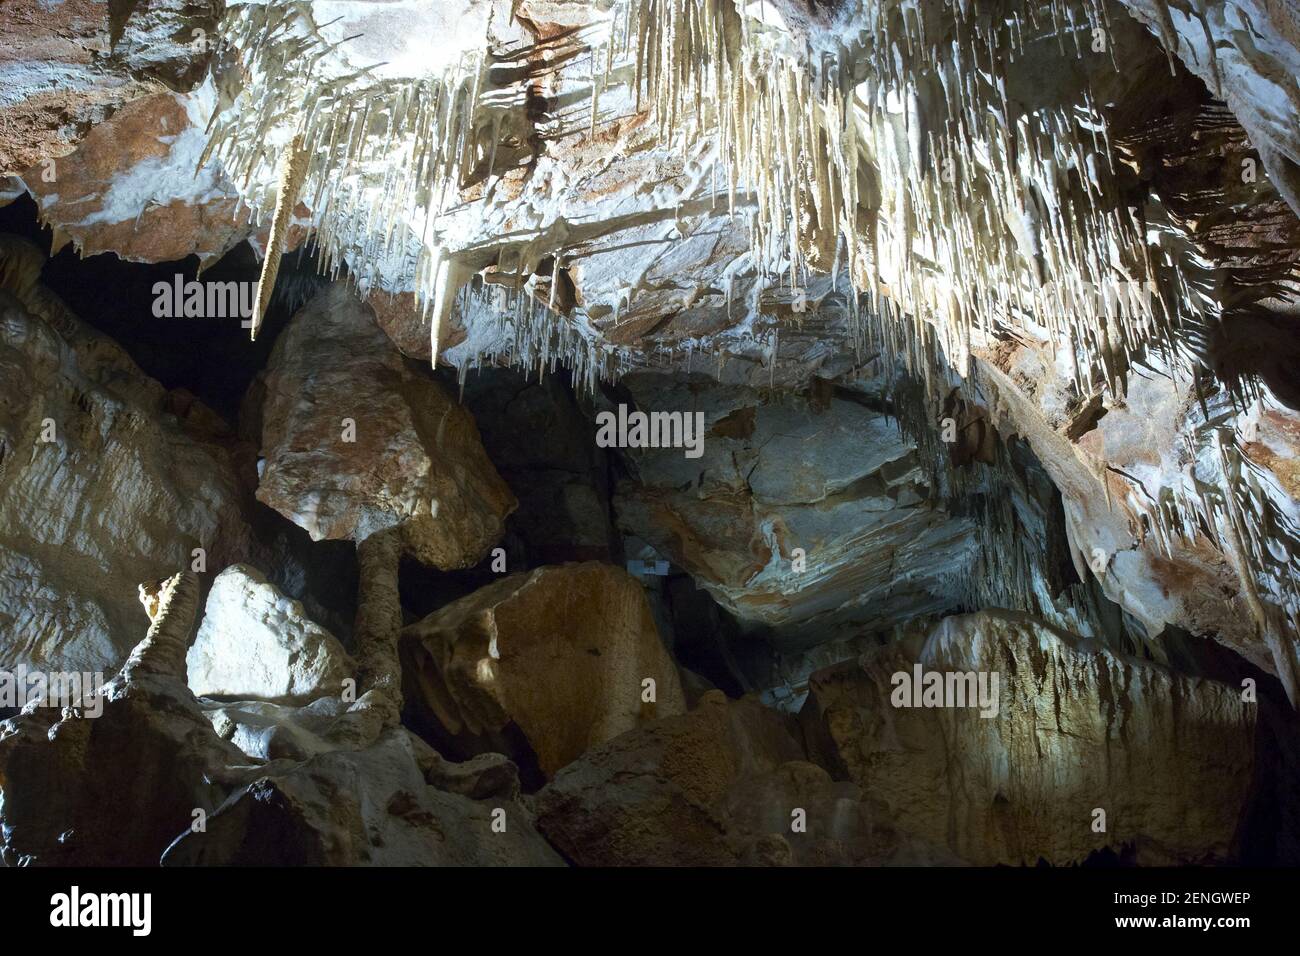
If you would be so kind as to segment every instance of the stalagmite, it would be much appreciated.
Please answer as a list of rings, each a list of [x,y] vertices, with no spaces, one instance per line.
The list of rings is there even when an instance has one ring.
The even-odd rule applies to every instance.
[[[193,630],[199,601],[199,581],[195,574],[185,571],[152,585],[141,584],[139,588],[140,599],[151,622],[146,637],[136,646],[121,673],[123,681],[129,681],[148,675],[178,678],[183,685],[187,673],[186,655]]]
[[[356,626],[357,660],[359,673],[357,701],[348,714],[356,720],[349,729],[363,739],[374,740],[385,730],[399,725],[402,704],[401,671],[398,642],[402,625],[402,614],[397,577],[401,553],[400,530],[388,529],[372,534],[357,545],[359,580]]]

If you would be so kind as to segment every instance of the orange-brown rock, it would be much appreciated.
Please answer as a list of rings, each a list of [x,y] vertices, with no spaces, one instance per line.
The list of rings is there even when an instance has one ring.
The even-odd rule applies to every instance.
[[[431,354],[430,320],[418,307],[415,293],[405,292],[391,296],[382,292],[375,292],[366,300],[373,310],[378,324],[403,354],[413,358],[428,360]],[[453,311],[445,328],[441,330],[440,349],[451,349],[465,341],[466,333],[458,313]]]
[[[402,642],[404,679],[408,707],[419,726],[464,752],[498,748],[548,778],[591,748],[647,721],[681,713],[686,705],[675,665],[660,641],[643,587],[624,570],[596,562],[545,567],[505,578],[457,601],[404,630]]]
[[[860,865],[950,863],[956,861],[893,827],[882,804],[865,801],[861,789],[852,782],[834,781],[824,769],[807,761],[793,719],[764,707],[752,699],[728,702],[720,690],[706,693],[695,710],[633,730],[597,748],[560,772],[537,797],[538,827],[550,842],[578,865],[612,866],[833,865]]]
[[[204,143],[203,129],[196,127],[183,99],[165,91],[135,99],[120,108],[108,120],[95,126],[71,153],[57,160],[51,173],[41,164],[20,174],[41,207],[42,218],[55,229],[56,246],[69,239],[85,256],[110,251],[125,259],[150,262],[177,260],[192,254],[205,261],[214,260],[255,231],[243,217],[236,218],[236,199],[219,174],[209,167],[196,178],[191,171]],[[166,188],[174,178],[187,190],[178,196]],[[188,182],[178,174],[189,165]]]
[[[405,548],[422,562],[446,569],[476,565],[502,534],[505,519],[517,503],[484,451],[473,418],[437,383],[407,365],[377,325],[372,311],[341,282],[320,294],[299,312],[277,342],[266,375],[261,448],[265,463],[256,497],[307,530],[314,539],[348,539],[360,542],[376,531],[401,526]]]

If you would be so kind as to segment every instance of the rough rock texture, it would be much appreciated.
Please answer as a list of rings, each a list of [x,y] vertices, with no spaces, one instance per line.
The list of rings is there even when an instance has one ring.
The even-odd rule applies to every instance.
[[[61,712],[49,707],[36,707],[0,725],[0,830],[4,843],[0,850],[6,864],[151,866],[180,831],[192,825],[194,810],[214,811],[237,780],[231,769],[247,762],[237,748],[217,738],[185,685],[184,652],[193,630],[200,589],[194,575],[182,574],[165,581],[159,589],[140,589],[153,624],[119,675],[104,687],[101,714],[90,717],[91,707]]]
[[[341,692],[343,679],[354,676],[352,661],[335,636],[307,617],[300,602],[287,598],[257,570],[242,564],[224,569],[213,582],[195,641],[187,653],[189,688],[198,696],[293,702]]]
[[[660,642],[642,587],[623,570],[593,562],[544,568],[503,578],[403,630],[402,647],[407,704],[417,725],[467,753],[496,748],[549,777],[592,747],[642,723],[682,713],[686,705],[674,663]],[[655,701],[643,700],[643,680],[654,680]]]
[[[274,760],[280,758],[306,760],[314,756],[339,749],[339,743],[331,736],[349,707],[341,692],[330,696],[322,696],[302,706],[285,705],[261,700],[247,700],[223,702],[205,698],[199,700],[199,705],[219,737],[232,743],[247,756],[256,760]]]
[[[311,759],[285,775],[259,779],[227,803],[210,820],[206,833],[185,833],[165,855],[163,865],[224,865],[301,866],[305,865],[448,866],[481,865],[516,866],[564,865],[559,856],[539,837],[525,808],[518,801],[518,778],[493,763],[447,778],[441,759],[408,731],[395,729],[361,752],[329,753]],[[504,819],[505,832],[493,830],[494,820]]]
[[[105,121],[95,125],[72,153],[57,160],[53,168],[38,164],[19,174],[40,205],[42,217],[55,229],[54,251],[70,240],[84,256],[110,251],[126,259],[151,262],[178,260],[194,253],[204,262],[213,261],[254,232],[245,219],[236,216],[236,196],[228,184],[211,170],[197,177],[191,173],[203,146],[203,119],[195,102],[167,92],[155,92],[126,103]],[[170,180],[185,183],[179,172],[190,169],[188,187],[182,195],[160,191]]]
[[[1143,623],[1152,637],[1169,624],[1222,641],[1265,670],[1278,675],[1294,698],[1300,671],[1300,640],[1294,570],[1300,511],[1288,461],[1297,450],[1297,414],[1267,397],[1235,426],[1242,464],[1227,435],[1231,458],[1219,456],[1214,435],[1231,400],[1221,392],[1210,396],[1207,417],[1194,380],[1178,371],[1136,379],[1122,400],[1106,400],[1100,419],[1080,435],[1069,434],[1071,398],[1045,343],[1028,342],[977,359],[980,373],[972,389],[993,410],[1001,430],[1025,435],[1063,496],[1076,566],[1082,576],[1094,575],[1110,598]],[[1179,507],[1190,533],[1179,533],[1177,520],[1162,516],[1156,502]],[[1223,491],[1244,496],[1231,513]],[[1233,540],[1233,526],[1251,537]],[[1262,552],[1259,538],[1274,539]]]
[[[660,866],[902,864],[947,863],[952,859],[897,831],[878,807],[865,802],[857,785],[833,781],[825,770],[807,761],[792,718],[778,714],[749,699],[729,703],[720,691],[710,691],[693,712],[649,724],[605,743],[560,772],[537,796],[538,827],[549,840],[576,864],[599,866],[640,865]],[[805,811],[806,830],[794,831],[795,810]]]
[[[852,624],[854,630],[885,629],[917,615],[941,612],[957,604],[960,580],[973,561],[977,546],[972,523],[939,508],[916,448],[882,412],[846,398],[832,397],[823,405],[799,396],[765,396],[757,390],[633,373],[624,380],[642,411],[703,412],[706,427],[702,457],[693,460],[675,448],[628,451],[636,477],[619,485],[615,507],[620,528],[643,539],[691,575],[726,608],[743,620],[780,629],[781,641],[794,644],[826,639],[831,626]]]
[[[378,294],[372,296],[366,301],[374,311],[377,323],[405,356],[428,361],[431,356],[431,319],[419,308],[413,293],[405,292],[393,296]],[[453,314],[449,327],[441,330],[441,343],[443,348],[449,349],[454,348],[466,340],[466,333],[457,316]]]
[[[472,417],[430,379],[408,369],[376,324],[372,313],[341,283],[323,292],[301,311],[277,341],[266,376],[262,444],[265,463],[256,497],[307,530],[314,538],[359,540],[381,529],[401,526],[404,546],[420,560],[444,569],[475,565],[501,536],[504,520],[517,504],[484,452]]]
[[[158,79],[181,91],[190,89],[206,69],[208,57],[191,41],[194,28],[213,33],[215,9],[177,0],[156,0],[128,7],[89,0],[65,0],[54,5],[37,0],[8,0],[0,27],[0,69],[5,81],[0,90],[0,174],[24,170],[68,153],[80,139],[115,108],[139,96],[160,91]]]
[[[888,818],[900,829],[976,865],[1083,862],[1093,851],[1133,847],[1140,862],[1161,864],[1230,860],[1252,780],[1256,707],[1243,701],[1239,689],[1174,673],[1152,663],[1131,658],[1010,612],[987,611],[946,619],[928,634],[917,634],[814,676],[802,719],[812,740],[824,739],[827,761],[887,807]],[[894,707],[895,673],[913,674],[915,663],[929,671],[999,673],[999,712],[987,719],[972,707]],[[1105,810],[1105,833],[1093,831],[1094,809]]]
[[[53,5],[39,0],[9,0],[0,37],[0,174],[15,174],[41,205],[43,215],[56,230],[56,248],[69,240],[88,255],[110,250],[126,258],[155,262],[182,258],[192,252],[211,260],[258,229],[236,213],[236,193],[219,171],[210,169],[197,176],[194,170],[206,139],[202,131],[214,101],[211,85],[203,85],[222,5],[169,0],[124,4],[68,0]]]
[[[9,292],[0,290],[0,621],[3,664],[112,671],[131,648],[141,618],[135,595],[137,581],[191,565],[193,548],[205,548],[208,567],[253,558],[254,543],[245,515],[250,501],[241,474],[251,466],[251,449],[241,447],[221,422],[198,402],[177,402],[155,381],[147,377],[116,344],[85,326],[34,280],[43,258],[38,251],[8,239],[0,251]]]

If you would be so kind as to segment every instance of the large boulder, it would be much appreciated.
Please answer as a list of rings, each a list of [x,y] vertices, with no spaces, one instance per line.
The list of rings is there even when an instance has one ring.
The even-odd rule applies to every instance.
[[[951,858],[896,830],[881,807],[868,804],[856,784],[834,781],[824,769],[807,761],[794,720],[748,699],[729,703],[720,691],[709,691],[694,711],[640,727],[596,748],[560,772],[537,796],[538,826],[552,844],[578,865],[612,866],[829,865],[923,864],[952,862]]]
[[[1256,711],[1237,688],[1177,673],[1055,629],[1025,615],[999,610],[944,619],[938,626],[814,675],[801,719],[820,759],[883,804],[895,826],[974,865],[1080,864],[1096,851],[1133,849],[1139,861],[1156,864],[1221,862],[1232,858],[1252,781]],[[953,696],[928,696],[929,674],[937,674]],[[989,692],[977,701],[968,680],[960,684],[948,676],[969,674]]]
[[[661,643],[642,586],[623,570],[595,562],[541,568],[510,576],[453,603],[404,630],[401,643],[408,712],[417,727],[464,754],[497,749],[547,778],[591,748],[649,720],[681,713],[686,708],[681,684],[673,661]]]
[[[198,696],[295,702],[341,692],[343,679],[354,677],[353,663],[335,636],[307,617],[301,603],[285,596],[258,571],[247,565],[234,565],[221,572],[213,583],[195,642],[189,649],[187,661],[189,688]]]
[[[265,401],[262,411],[262,451],[265,461],[256,497],[308,531],[314,539],[362,540],[379,530],[401,526],[405,547],[421,561],[444,569],[468,567],[480,561],[502,534],[505,519],[517,503],[487,457],[472,416],[430,378],[412,371],[376,324],[373,313],[342,283],[329,287],[298,313],[276,343],[265,379]]]

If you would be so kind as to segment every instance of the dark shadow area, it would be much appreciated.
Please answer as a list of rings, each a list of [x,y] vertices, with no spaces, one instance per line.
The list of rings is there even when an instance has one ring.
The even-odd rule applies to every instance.
[[[276,295],[256,341],[251,341],[239,318],[159,318],[154,315],[155,284],[197,279],[199,260],[194,255],[172,263],[146,264],[125,261],[110,253],[81,258],[70,242],[46,263],[40,279],[84,322],[118,342],[142,369],[169,389],[186,388],[234,425],[237,421],[240,403],[256,373],[265,366],[275,340],[299,306],[324,280],[315,280],[315,258],[300,251],[285,256],[276,285]],[[25,194],[0,210],[0,231],[22,236],[49,253],[52,231],[39,225],[36,202]],[[257,282],[261,266],[252,247],[242,242],[202,274],[204,282]]]

